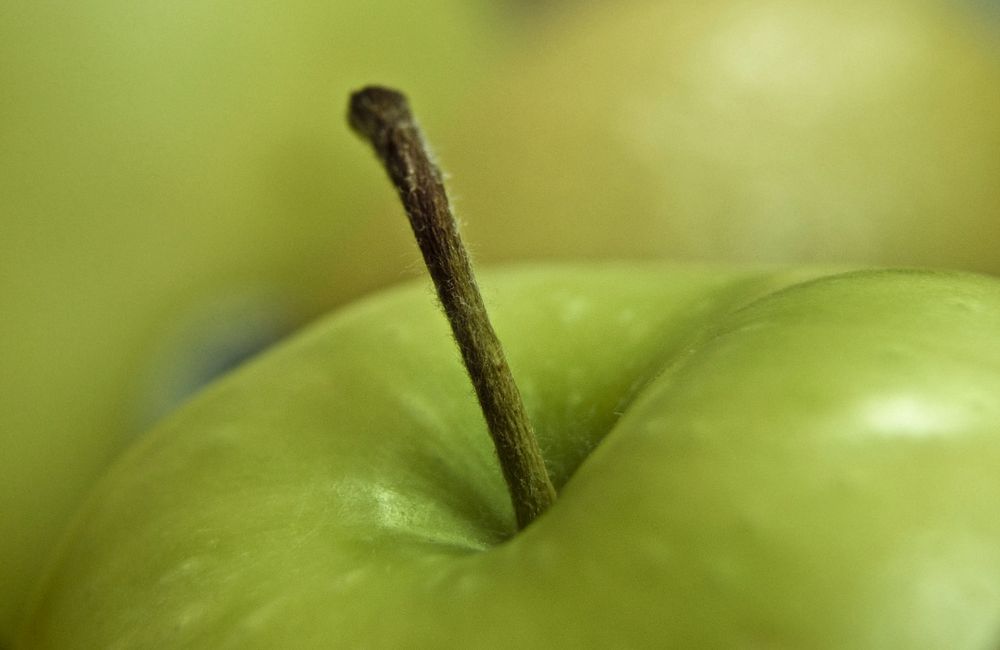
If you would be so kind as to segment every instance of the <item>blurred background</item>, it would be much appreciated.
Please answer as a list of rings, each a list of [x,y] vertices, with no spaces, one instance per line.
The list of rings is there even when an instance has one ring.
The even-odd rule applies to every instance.
[[[445,169],[470,244],[479,264],[529,260],[639,258],[741,265],[830,263],[945,267],[1000,272],[1000,7],[992,0],[548,0],[284,0],[177,0],[169,2],[6,0],[0,10],[0,566],[0,645],[9,637],[47,556],[96,477],[128,442],[203,384],[321,313],[374,290],[423,272],[420,259],[388,183],[368,150],[349,133],[343,118],[348,92],[372,81],[405,89]]]

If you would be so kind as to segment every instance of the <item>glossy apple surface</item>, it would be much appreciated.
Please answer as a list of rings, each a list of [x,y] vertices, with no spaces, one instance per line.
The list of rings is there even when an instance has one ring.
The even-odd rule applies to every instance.
[[[487,275],[481,282],[561,496],[552,509],[516,537],[510,504],[477,406],[444,322],[425,284],[392,291],[347,308],[216,385],[133,447],[101,482],[64,543],[22,639],[22,648],[169,647],[211,648],[446,647],[578,647],[987,648],[1000,639],[1000,476],[1000,284],[994,278],[948,273],[873,271],[814,278],[812,273],[758,273],[633,266],[528,268]]]
[[[459,212],[470,215],[469,234],[492,259],[516,257],[636,257],[760,262],[831,261],[1000,271],[1000,67],[996,26],[967,4],[933,0],[709,0],[705,2],[597,2],[576,13],[567,8],[520,48],[520,54],[477,98],[454,127],[435,135],[447,151]]]
[[[380,253],[372,253],[383,218],[398,222],[398,209],[384,216],[375,205],[385,181],[343,126],[342,103],[349,90],[375,79],[418,87],[431,122],[448,116],[493,57],[495,23],[482,3],[453,0],[406,3],[377,1],[203,2],[136,3],[110,0],[58,3],[15,0],[4,3],[0,23],[0,414],[0,646],[5,642],[41,561],[87,488],[134,432],[165,411],[196,382],[291,327],[377,285],[397,281],[407,239],[378,236]]]

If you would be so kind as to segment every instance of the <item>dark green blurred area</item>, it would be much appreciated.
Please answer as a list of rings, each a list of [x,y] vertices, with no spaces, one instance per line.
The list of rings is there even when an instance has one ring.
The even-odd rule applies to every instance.
[[[558,0],[543,3],[443,0],[409,3],[393,0],[128,3],[120,0],[59,2],[12,0],[0,7],[0,313],[0,640],[9,637],[48,552],[93,481],[135,435],[207,381],[324,311],[421,271],[419,259],[383,173],[342,123],[348,92],[371,81],[399,86],[407,92],[452,181],[473,249],[482,263],[534,258],[665,257],[724,263],[854,262],[949,265],[1000,272],[997,205],[1000,5],[995,2],[888,1],[828,9],[844,19],[844,43],[859,25],[878,25],[868,59],[848,62],[836,50],[815,59],[816,74],[802,72],[815,43],[839,42],[830,20],[814,42],[780,41],[783,2],[709,2],[694,13],[673,2],[647,5],[678,8],[668,48],[659,51],[655,20],[642,18],[646,3]],[[698,85],[699,46],[731,39],[742,47],[727,62],[754,61],[757,51],[793,65],[780,90],[806,107],[834,106],[843,99],[829,74],[882,65],[877,30],[923,41],[888,44],[901,58],[885,90],[906,96],[859,94],[851,122],[840,113],[789,132],[782,121],[770,132],[744,120],[751,106],[770,116],[766,86],[758,86],[746,104],[731,103],[732,85]],[[843,206],[870,207],[859,188],[872,188],[892,229],[845,223]],[[769,12],[774,30],[743,41],[737,18]],[[816,169],[790,193],[779,151],[795,151],[796,168]],[[955,209],[925,222],[909,200]],[[900,119],[868,123],[863,118],[897,105]],[[819,28],[806,3],[783,3],[805,12],[802,25]],[[773,214],[783,219],[735,222],[731,215]],[[823,221],[817,230],[796,219],[805,211]],[[646,92],[625,103],[630,78]],[[919,136],[904,152],[892,149],[911,134]],[[938,166],[940,183],[928,183],[927,170]],[[842,160],[810,159],[835,149]],[[910,119],[905,101],[925,112]]]

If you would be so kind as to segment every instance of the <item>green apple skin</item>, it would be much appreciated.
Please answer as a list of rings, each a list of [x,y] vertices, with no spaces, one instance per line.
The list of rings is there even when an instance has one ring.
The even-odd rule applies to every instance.
[[[441,132],[460,212],[471,216],[467,233],[492,260],[523,258],[634,258],[638,256],[727,263],[850,263],[1000,271],[1000,65],[995,27],[971,8],[949,0],[708,0],[704,2],[639,1],[626,3],[591,2],[582,12],[569,12],[524,42],[520,57],[504,61],[508,71],[493,78],[453,128]]]
[[[833,275],[611,265],[509,269],[485,275],[482,285],[560,495],[552,509],[519,534],[487,433],[445,322],[425,284],[391,291],[343,310],[216,384],[134,446],[99,484],[60,550],[21,638],[19,648],[575,647],[985,649],[1000,641],[1000,399],[1000,283],[994,278],[943,272],[862,271]]]
[[[402,3],[393,0],[139,3],[108,0],[60,3],[5,0],[0,23],[0,364],[0,633],[0,646],[10,639],[18,613],[44,559],[90,485],[127,441],[202,377],[204,358],[228,354],[231,343],[253,346],[377,286],[400,280],[400,261],[412,258],[404,232],[393,238],[399,210],[380,211],[384,177],[343,124],[342,107],[348,92],[370,81],[405,84],[427,110],[429,128],[448,117],[501,49],[491,9],[478,2],[448,0]]]

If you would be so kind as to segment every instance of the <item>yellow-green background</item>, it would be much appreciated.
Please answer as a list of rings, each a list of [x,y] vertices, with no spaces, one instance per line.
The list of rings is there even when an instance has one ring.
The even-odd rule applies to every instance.
[[[675,199],[681,189],[695,207],[735,185],[754,182],[752,171],[777,148],[734,103],[678,122],[655,139],[635,135],[636,116],[618,113],[611,98],[639,74],[645,89],[698,109],[698,95],[685,95],[684,74],[698,76],[697,45],[727,37],[717,29],[742,2],[650,3],[678,8],[682,28],[670,26],[673,60],[644,62],[638,43],[655,44],[658,25],[643,1],[473,2],[465,0],[320,0],[136,3],[120,0],[6,1],[0,12],[0,645],[9,635],[39,568],[91,481],[130,439],[209,377],[316,315],[362,293],[420,272],[418,259],[380,169],[342,124],[347,91],[374,80],[406,89],[457,190],[457,204],[479,261],[559,257],[667,257],[751,261],[839,260],[949,265],[997,271],[997,189],[980,180],[998,178],[996,7],[937,2],[890,0],[880,15],[851,2],[836,10],[853,29],[875,15],[886,34],[909,34],[910,62],[878,106],[931,106],[923,119],[900,130],[834,118],[805,133],[814,140],[867,130],[883,139],[850,138],[859,161],[893,161],[904,153],[919,182],[878,185],[888,206],[913,191],[927,192],[928,169],[941,169],[934,205],[951,208],[948,215],[912,215],[913,249],[889,237],[859,252],[857,238],[832,246],[845,195],[864,198],[867,176],[846,174],[855,151],[846,150],[831,182],[823,183],[821,147],[803,146],[795,161],[818,190],[800,190],[815,217],[829,225],[815,232],[779,201],[758,223],[741,221],[742,248],[716,236],[749,210],[736,198],[702,222],[697,209],[679,213]],[[820,66],[782,90],[800,99],[804,88],[827,88],[832,95],[811,97],[813,108],[842,100],[824,74],[886,68],[877,37],[868,57],[845,67],[836,53],[788,49],[779,61],[803,60]],[[624,132],[671,165],[644,166],[614,143]],[[776,219],[797,230],[796,242],[757,247],[752,236],[774,228]],[[972,134],[942,160],[930,159],[952,132]],[[747,61],[781,43],[766,37],[735,58]],[[819,19],[808,14],[820,2],[796,4],[811,29]],[[781,2],[759,2],[782,23]],[[645,25],[645,41],[633,40],[630,24]],[[954,254],[936,244],[943,230]],[[744,145],[725,140],[727,127]],[[843,177],[859,182],[840,191]],[[838,42],[829,30],[820,44]]]

